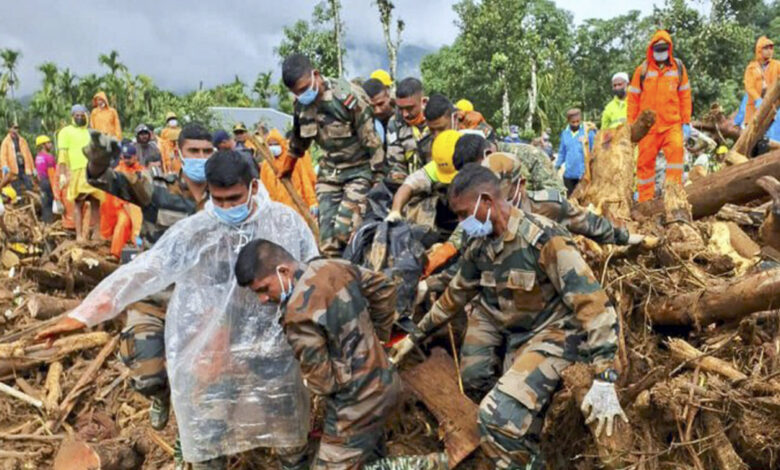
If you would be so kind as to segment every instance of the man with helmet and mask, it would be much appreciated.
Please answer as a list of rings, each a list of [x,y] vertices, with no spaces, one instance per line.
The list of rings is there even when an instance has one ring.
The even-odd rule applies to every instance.
[[[283,246],[296,261],[306,261],[318,255],[314,238],[302,218],[288,207],[269,200],[263,185],[259,182],[256,165],[238,152],[226,149],[209,157],[199,174],[185,170],[186,179],[203,176],[202,187],[211,196],[203,201],[203,209],[170,227],[154,246],[108,276],[64,319],[38,335],[40,341],[110,320],[134,303],[175,285],[165,314],[164,357],[172,402],[176,415],[184,460],[191,463],[193,469],[227,470],[227,456],[262,447],[274,447],[285,469],[305,469],[305,449],[309,420],[308,399],[294,355],[275,319],[276,306],[259,304],[252,292],[238,287],[233,269],[241,248],[253,239],[262,238]],[[185,125],[181,137],[188,141],[198,134],[188,133]],[[182,141],[185,154],[189,145]]]

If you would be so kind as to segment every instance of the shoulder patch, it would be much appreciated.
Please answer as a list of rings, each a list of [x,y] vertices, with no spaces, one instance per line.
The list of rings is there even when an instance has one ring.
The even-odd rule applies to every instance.
[[[359,101],[361,101],[367,105],[369,101],[367,96],[362,88],[351,82],[341,78],[337,79],[330,79],[330,86],[331,86],[334,98],[341,102],[347,109],[351,110],[355,108]]]
[[[545,189],[546,190],[528,191],[527,193],[528,197],[532,200],[536,202],[553,202],[562,203],[564,199],[561,193],[553,190]]]

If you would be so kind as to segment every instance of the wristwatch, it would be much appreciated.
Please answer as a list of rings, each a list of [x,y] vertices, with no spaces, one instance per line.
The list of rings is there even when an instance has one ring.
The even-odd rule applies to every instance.
[[[606,368],[602,373],[597,374],[596,379],[606,382],[610,383],[614,383],[618,380],[619,376],[618,372],[612,368]]]

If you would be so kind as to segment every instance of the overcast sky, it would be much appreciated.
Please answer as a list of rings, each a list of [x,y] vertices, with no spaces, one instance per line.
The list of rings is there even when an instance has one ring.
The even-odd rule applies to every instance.
[[[300,19],[309,19],[316,0],[248,0],[225,2],[206,0],[175,1],[169,0],[104,1],[96,0],[24,0],[4,9],[0,38],[0,46],[22,50],[19,70],[20,84],[19,97],[30,93],[39,87],[41,76],[35,67],[46,61],[52,61],[61,67],[68,67],[77,75],[102,71],[97,62],[98,55],[115,49],[133,74],[149,74],[160,87],[180,91],[195,90],[201,80],[208,87],[231,80],[236,74],[250,84],[259,71],[273,70],[278,77],[279,62],[272,50],[281,40],[282,27]],[[365,76],[372,70],[385,65],[382,32],[373,0],[342,0],[347,46],[346,67],[349,74]],[[433,50],[454,40],[457,32],[451,0],[395,0],[396,12],[407,24],[402,38],[405,44]],[[575,23],[592,17],[609,18],[636,8],[647,14],[659,0],[631,0],[624,2],[607,2],[603,0],[558,0],[557,5],[574,13]]]

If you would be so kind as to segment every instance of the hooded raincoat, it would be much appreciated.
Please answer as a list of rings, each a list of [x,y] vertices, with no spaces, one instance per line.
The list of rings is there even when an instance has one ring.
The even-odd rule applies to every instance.
[[[255,200],[256,210],[247,220],[237,226],[227,225],[215,217],[212,203],[207,201],[205,209],[170,227],[154,246],[117,270],[99,284],[70,316],[91,326],[115,317],[127,306],[175,284],[166,315],[165,335],[166,359],[173,407],[176,415],[184,459],[189,462],[199,462],[260,447],[295,447],[305,444],[309,425],[309,402],[294,355],[283,334],[277,304],[260,304],[252,290],[238,287],[233,269],[241,248],[252,239],[262,238],[281,245],[298,260],[305,261],[318,255],[314,238],[301,217],[284,205],[271,201],[261,184]]]
[[[279,171],[283,166],[284,160],[292,158],[288,152],[288,142],[277,129],[272,129],[267,136],[267,145],[280,145],[282,149],[281,153],[273,162],[265,161],[261,164],[260,177],[272,200],[282,203],[296,210],[297,208],[288,192],[274,173],[271,167],[272,163]],[[310,155],[307,151],[303,157],[299,159],[295,165],[291,178],[294,188],[309,208],[318,206],[315,190],[316,178],[313,178],[314,173]]]
[[[101,91],[94,95],[92,101],[93,109],[90,116],[90,124],[92,128],[101,132],[115,137],[121,141],[122,137],[121,125],[117,111],[113,108],[109,106],[109,102],[105,93]],[[104,100],[106,107],[101,109],[98,105],[98,99]]]
[[[748,97],[745,115],[744,124],[749,125],[766,91],[772,88],[780,75],[780,61],[773,59],[766,61],[762,58],[762,51],[765,46],[770,45],[774,43],[764,35],[757,40],[755,47],[755,55],[754,60],[749,63],[745,71],[744,78],[744,86]]]
[[[690,123],[692,110],[691,89],[686,68],[674,58],[674,50],[671,37],[668,32],[662,30],[655,33],[647,47],[646,60],[636,68],[628,90],[627,118],[629,123],[634,124],[642,110],[653,110],[656,115],[655,123],[648,134],[639,142],[639,154],[637,164],[637,186],[640,203],[652,199],[655,193],[655,162],[659,151],[663,150],[667,162],[666,169],[666,180],[682,184],[684,150],[682,125]],[[662,40],[669,45],[669,58],[667,64],[657,64],[653,56],[653,45]]]
[[[19,168],[13,139],[9,132],[0,145],[0,167],[2,170],[2,174],[9,173],[12,175],[11,180],[14,180],[19,174]],[[24,172],[31,176],[35,168],[34,161],[27,142],[20,134],[18,138],[20,152],[24,161]]]

